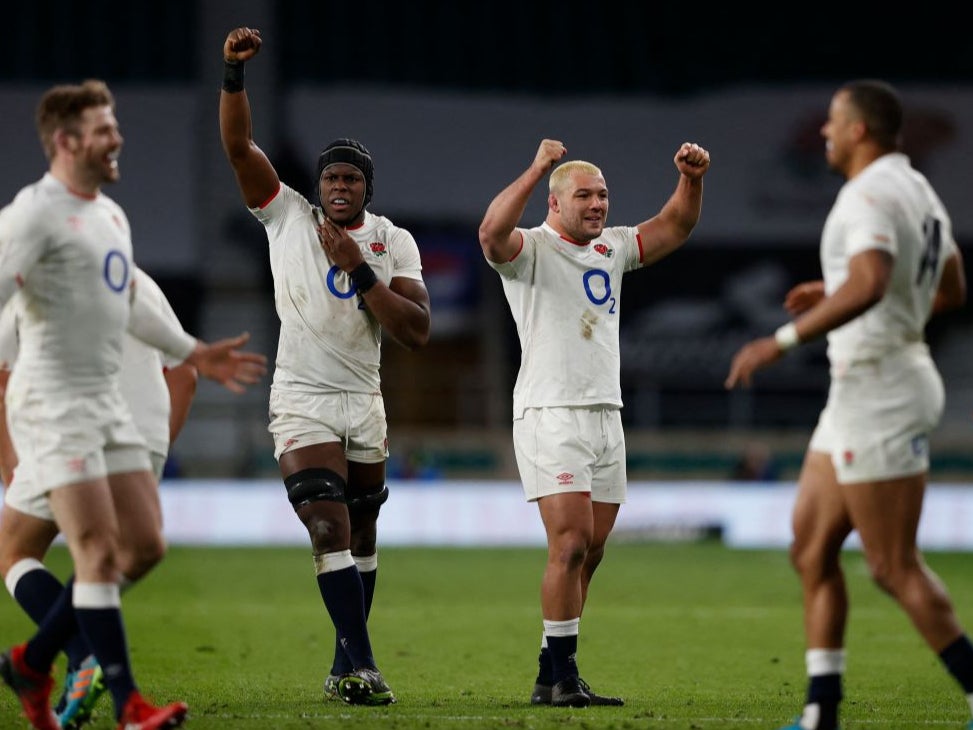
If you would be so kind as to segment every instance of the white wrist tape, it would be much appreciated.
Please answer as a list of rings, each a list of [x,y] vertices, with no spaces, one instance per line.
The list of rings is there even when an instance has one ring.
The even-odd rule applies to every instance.
[[[787,352],[801,343],[798,334],[795,322],[789,322],[776,330],[774,336],[776,343],[782,352]]]

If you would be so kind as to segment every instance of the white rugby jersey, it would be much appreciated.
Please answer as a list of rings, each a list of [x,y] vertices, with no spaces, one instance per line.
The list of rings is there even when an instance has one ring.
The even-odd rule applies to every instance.
[[[891,153],[878,158],[842,187],[824,225],[820,255],[826,294],[832,295],[847,279],[849,259],[856,254],[869,249],[887,250],[895,259],[888,289],[883,299],[863,314],[828,334],[828,355],[832,365],[877,358],[911,344],[924,342],[924,331],[945,263],[956,247],[950,219],[941,201],[926,178],[911,166],[908,157],[900,153]]]
[[[126,334],[123,341],[120,375],[120,387],[136,426],[151,451],[163,454],[168,452],[170,441],[169,417],[171,408],[168,388],[164,375],[164,368],[179,366],[179,361],[144,343],[130,334]],[[19,346],[18,328],[20,319],[23,315],[24,299],[22,293],[17,293],[0,312],[0,362],[8,369],[13,369],[18,357]],[[140,297],[144,297],[175,327],[181,327],[171,306],[156,282],[143,271],[136,269],[135,278]]]
[[[605,406],[621,408],[619,328],[619,312],[623,273],[640,267],[641,251],[637,227],[605,227],[600,237],[586,244],[568,241],[545,223],[532,229],[517,229],[523,237],[522,248],[511,261],[499,264],[486,260],[501,275],[504,292],[518,332],[521,348],[521,363],[513,394],[513,418],[519,418],[526,408],[561,406]]]
[[[365,307],[346,274],[330,262],[318,239],[311,205],[304,196],[283,183],[275,197],[261,208],[250,208],[251,212],[265,227],[269,242],[270,262],[274,282],[276,310],[281,324],[273,383],[274,389],[303,392],[338,391],[379,393],[381,329],[377,321]],[[366,212],[363,224],[347,231],[359,245],[365,261],[386,286],[395,276],[422,281],[419,250],[412,235],[385,218]]]
[[[22,189],[0,215],[0,307],[6,304],[21,287],[24,297],[17,368],[13,377],[22,383],[28,377],[32,389],[82,392],[105,389],[108,379],[118,374],[123,340],[129,315],[132,250],[129,223],[121,207],[102,193],[87,198],[76,194],[47,172],[41,180]]]

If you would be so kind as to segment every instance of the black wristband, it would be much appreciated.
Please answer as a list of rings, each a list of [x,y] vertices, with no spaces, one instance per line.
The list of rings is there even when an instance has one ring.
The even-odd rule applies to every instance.
[[[373,287],[378,280],[376,275],[368,263],[364,261],[348,273],[351,280],[360,294],[364,294]]]
[[[224,60],[224,73],[222,85],[222,89],[230,93],[237,93],[244,90],[244,71],[245,63],[242,61],[230,61]]]

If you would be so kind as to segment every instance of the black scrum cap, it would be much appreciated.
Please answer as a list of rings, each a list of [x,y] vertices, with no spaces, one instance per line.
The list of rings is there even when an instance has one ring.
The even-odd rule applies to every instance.
[[[356,167],[362,174],[365,180],[366,188],[364,205],[368,204],[372,197],[373,191],[373,162],[369,151],[364,145],[356,140],[348,138],[339,138],[327,145],[318,158],[316,179],[320,181],[321,175],[325,168],[335,163],[344,163]]]

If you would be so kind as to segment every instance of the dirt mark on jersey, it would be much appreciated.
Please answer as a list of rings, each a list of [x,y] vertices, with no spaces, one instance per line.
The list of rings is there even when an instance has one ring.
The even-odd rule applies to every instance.
[[[581,336],[585,339],[592,339],[594,327],[598,324],[599,318],[597,314],[590,310],[586,310],[583,314],[580,321],[581,329]]]

